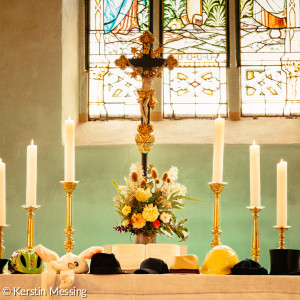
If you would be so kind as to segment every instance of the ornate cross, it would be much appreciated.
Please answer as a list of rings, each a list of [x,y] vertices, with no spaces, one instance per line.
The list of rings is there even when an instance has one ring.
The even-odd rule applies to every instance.
[[[142,162],[145,178],[147,173],[147,155],[150,150],[155,140],[154,136],[151,134],[153,131],[153,127],[150,123],[150,108],[154,109],[157,103],[157,101],[154,95],[155,89],[151,88],[154,78],[161,77],[161,72],[166,65],[169,70],[173,70],[178,65],[178,61],[171,54],[165,59],[161,58],[162,48],[157,48],[154,52],[153,47],[154,36],[149,31],[144,31],[143,35],[139,36],[139,40],[142,44],[142,50],[133,47],[131,50],[134,58],[128,59],[125,55],[121,55],[120,58],[115,61],[115,65],[119,67],[121,70],[125,70],[128,65],[133,71],[131,76],[135,78],[140,75],[142,79],[142,88],[137,90],[138,97],[137,99],[140,104],[141,116],[142,114],[141,123],[137,129],[139,133],[137,134],[135,139],[139,149],[142,154]]]

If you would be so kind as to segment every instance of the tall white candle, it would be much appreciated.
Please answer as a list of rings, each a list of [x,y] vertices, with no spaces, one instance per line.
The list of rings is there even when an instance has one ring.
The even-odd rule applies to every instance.
[[[27,166],[26,187],[26,205],[29,206],[35,206],[36,204],[36,199],[37,179],[37,147],[32,140],[31,144],[27,148]]]
[[[260,146],[255,144],[255,140],[252,145],[250,147],[250,206],[255,207],[261,206],[261,202],[260,181]]]
[[[3,163],[1,157],[0,160],[0,225],[2,225],[6,224],[6,186],[5,179],[5,163]]]
[[[69,116],[69,119],[65,121],[65,179],[63,179],[67,182],[74,182],[75,180],[75,123]]]
[[[213,163],[213,176],[212,181],[217,183],[221,183],[223,180],[223,163],[224,143],[224,130],[225,120],[219,116],[215,121],[215,138],[214,142]]]
[[[287,226],[287,162],[282,160],[281,161],[281,162],[277,164],[277,226],[279,227],[283,227]]]

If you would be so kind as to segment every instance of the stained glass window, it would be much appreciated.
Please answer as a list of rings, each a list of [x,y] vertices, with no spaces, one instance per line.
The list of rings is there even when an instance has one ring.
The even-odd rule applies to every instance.
[[[242,116],[300,116],[300,111],[299,72],[300,70],[300,6],[299,1],[291,0],[240,0],[241,30],[241,64],[242,100]]]
[[[89,114],[89,119],[110,118],[138,118],[140,115],[139,105],[136,100],[135,90],[141,86],[140,78],[135,79],[130,76],[131,71],[121,71],[115,66],[114,61],[122,54],[131,55],[131,47],[141,48],[138,38],[143,31],[149,29],[149,0],[90,0],[89,7],[89,24]]]
[[[214,117],[219,114],[223,116],[227,116],[226,87],[226,27],[225,0],[163,0],[163,41],[164,57],[173,54],[179,61],[179,66],[171,71],[164,69],[164,117],[168,118],[179,117]]]

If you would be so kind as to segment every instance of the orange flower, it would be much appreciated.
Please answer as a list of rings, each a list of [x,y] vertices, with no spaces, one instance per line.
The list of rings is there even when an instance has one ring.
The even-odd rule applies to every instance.
[[[163,181],[165,182],[166,181],[168,177],[168,173],[165,172],[163,175],[162,180]]]
[[[158,175],[157,170],[154,168],[152,168],[151,171],[151,175],[153,179],[157,179]]]
[[[132,172],[131,177],[132,182],[137,182],[138,180],[138,174],[136,172]]]

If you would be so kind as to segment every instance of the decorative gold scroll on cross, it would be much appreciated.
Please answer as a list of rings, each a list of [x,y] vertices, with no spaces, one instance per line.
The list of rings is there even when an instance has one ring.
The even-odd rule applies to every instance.
[[[130,60],[125,55],[121,55],[120,58],[115,61],[115,65],[119,67],[121,70],[125,70],[128,65],[134,71],[130,74],[134,79],[139,75],[142,79],[142,88],[137,90],[137,99],[140,105],[142,119],[140,124],[137,129],[139,133],[136,136],[135,140],[139,150],[142,154],[146,154],[150,151],[155,139],[153,134],[152,136],[153,127],[150,123],[150,108],[153,109],[156,107],[157,101],[155,97],[155,89],[152,88],[152,83],[155,77],[161,77],[161,72],[165,66],[170,70],[172,70],[178,65],[178,61],[173,55],[169,55],[166,59],[161,58],[162,48],[153,49],[153,45],[154,37],[150,31],[146,31],[138,38],[142,45],[141,51],[134,47],[130,49],[133,56]],[[143,165],[145,171],[145,166]]]

